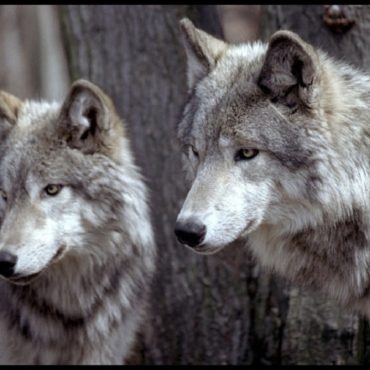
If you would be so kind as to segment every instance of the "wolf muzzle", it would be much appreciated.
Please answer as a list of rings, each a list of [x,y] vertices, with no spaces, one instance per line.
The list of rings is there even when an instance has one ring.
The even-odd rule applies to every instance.
[[[176,222],[175,229],[175,233],[179,242],[187,245],[191,247],[195,247],[201,244],[205,237],[206,233],[206,226],[198,221],[190,220],[185,221],[187,222]]]

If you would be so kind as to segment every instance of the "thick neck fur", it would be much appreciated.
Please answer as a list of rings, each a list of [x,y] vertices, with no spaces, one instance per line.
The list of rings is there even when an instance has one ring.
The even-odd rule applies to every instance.
[[[136,321],[143,315],[148,287],[148,283],[153,270],[153,247],[150,233],[141,239],[136,239],[137,245],[131,244],[124,240],[126,235],[113,230],[101,235],[100,245],[87,245],[85,250],[67,255],[61,260],[53,265],[28,285],[20,286],[2,282],[3,295],[0,313],[5,319],[8,334],[13,336],[13,345],[9,353],[18,353],[14,358],[7,361],[18,363],[121,363],[126,351],[134,337],[132,331],[137,329]],[[20,356],[20,348],[31,346],[32,353],[23,352],[25,357]],[[117,352],[122,354],[117,360]],[[122,348],[116,351],[115,346]],[[101,254],[97,248],[101,248]]]
[[[314,218],[318,219],[317,209],[323,204],[322,221],[327,223],[329,218],[334,223],[353,217],[359,211],[367,213],[367,205],[370,188],[369,176],[370,172],[370,151],[369,147],[370,133],[368,121],[370,110],[368,102],[370,95],[370,76],[363,73],[347,65],[336,62],[323,53],[319,53],[321,64],[320,109],[319,133],[327,143],[318,147],[316,156],[317,162],[315,175],[320,183],[317,187],[317,193],[318,201],[314,211]]]
[[[320,105],[318,114],[321,118],[317,128],[313,127],[307,129],[307,140],[311,140],[312,147],[316,149],[314,170],[308,169],[306,174],[293,185],[289,179],[282,186],[283,190],[277,205],[272,204],[267,222],[249,236],[252,248],[262,263],[292,280],[306,286],[315,288],[343,302],[358,306],[366,314],[370,316],[369,290],[370,282],[369,272],[370,262],[370,214],[368,205],[370,192],[370,139],[369,118],[370,77],[350,67],[333,61],[324,54],[320,52],[321,68]],[[315,142],[317,134],[321,137],[317,146]]]
[[[94,154],[95,163],[82,175],[88,201],[81,211],[82,244],[71,239],[66,254],[58,261],[51,264],[43,272],[27,285],[14,285],[4,281],[0,282],[2,297],[0,301],[0,331],[7,334],[0,338],[0,364],[121,364],[130,347],[145,309],[150,280],[154,270],[155,256],[154,243],[147,200],[147,189],[131,154],[128,139],[123,137],[116,141],[114,161],[110,161],[100,154]],[[25,130],[30,125],[25,123]],[[54,110],[59,111],[56,104]]]
[[[148,282],[153,271],[153,247],[150,233],[134,244],[125,240],[125,232],[112,231],[106,231],[105,235],[94,235],[100,239],[100,244],[86,245],[83,250],[68,254],[61,260],[52,265],[30,284],[22,286],[2,282],[2,303],[0,303],[0,314],[5,320],[6,330],[14,340],[8,353],[14,353],[14,358],[6,358],[5,363],[48,363],[52,364],[81,363],[121,363],[134,337],[133,333],[137,330],[137,322],[142,317],[146,303],[146,296],[149,287]],[[33,350],[29,353],[19,349],[29,347]]]

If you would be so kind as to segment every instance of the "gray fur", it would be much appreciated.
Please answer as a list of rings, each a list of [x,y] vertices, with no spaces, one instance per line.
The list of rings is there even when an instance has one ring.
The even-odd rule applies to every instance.
[[[18,255],[15,277],[0,281],[0,364],[120,364],[127,358],[145,314],[150,284],[154,269],[155,250],[147,203],[147,191],[138,169],[134,164],[124,126],[117,115],[109,98],[96,86],[86,81],[81,80],[74,83],[64,104],[29,101],[21,104],[16,121],[0,145],[0,188],[7,193],[7,200],[0,205],[0,247]],[[41,248],[48,253],[48,245],[37,246],[43,238],[32,240],[33,231],[44,230],[47,241],[49,232],[56,236],[55,250],[50,251],[50,259],[37,250]],[[47,184],[64,184],[60,194],[50,197],[43,190]],[[31,264],[22,259],[23,254],[36,261]],[[59,224],[53,232],[47,225]],[[69,227],[64,220],[72,222]]]
[[[180,224],[191,218],[201,220],[208,229],[204,241],[192,249],[201,254],[214,253],[239,238],[247,238],[254,254],[260,263],[297,283],[320,290],[370,317],[370,205],[370,140],[369,119],[370,77],[357,69],[329,58],[323,51],[314,48],[289,31],[279,31],[272,36],[269,44],[256,43],[226,46],[213,66],[194,82],[191,71],[199,71],[195,64],[202,62],[189,55],[189,50],[211,48],[215,41],[211,35],[191,38],[192,42],[201,46],[191,48],[185,43],[187,53],[189,90],[191,94],[178,127],[178,137],[183,146],[185,169],[193,184],[176,221]],[[257,149],[260,153],[253,159],[235,162],[235,154],[241,149]],[[196,36],[199,31],[186,19],[184,31]]]

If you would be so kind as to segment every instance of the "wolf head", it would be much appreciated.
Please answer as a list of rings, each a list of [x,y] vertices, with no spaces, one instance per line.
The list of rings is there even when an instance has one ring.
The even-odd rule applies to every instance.
[[[1,93],[0,100],[0,274],[13,282],[26,282],[66,255],[91,254],[104,254],[106,233],[111,233],[110,241],[118,247],[122,230],[122,211],[124,203],[135,204],[135,191],[141,191],[141,182],[135,183],[136,174],[128,176],[122,169],[135,172],[123,125],[116,113],[111,101],[100,88],[85,80],[75,81],[63,104],[28,101],[23,102],[7,93]],[[126,176],[134,180],[126,181]],[[128,217],[127,222],[135,222]]]
[[[325,109],[321,92],[322,72],[320,66],[318,52],[294,33],[287,31],[278,31],[271,38],[268,44],[256,43],[252,44],[230,45],[198,29],[189,20],[183,19],[181,25],[187,58],[187,72],[189,99],[184,109],[182,120],[178,126],[178,137],[182,145],[186,170],[192,181],[192,185],[177,219],[175,233],[180,241],[200,253],[214,253],[226,245],[266,224],[277,225],[285,219],[292,218],[294,212],[290,214],[288,206],[298,199],[304,198],[312,200],[315,196],[315,183],[318,179],[315,166],[319,146],[326,147],[325,136],[318,145],[310,132],[320,131]]]

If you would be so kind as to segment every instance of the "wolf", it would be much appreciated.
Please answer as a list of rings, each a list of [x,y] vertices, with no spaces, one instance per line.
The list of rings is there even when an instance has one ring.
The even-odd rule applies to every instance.
[[[73,83],[64,102],[52,102],[29,100],[23,101],[6,92],[0,92],[0,364],[121,364],[128,355],[146,312],[150,283],[155,267],[155,247],[149,213],[147,189],[139,169],[134,162],[126,127],[118,115],[112,101],[98,86],[86,80],[79,80]]]
[[[195,252],[202,254],[214,254],[235,240],[243,240],[261,265],[298,285],[323,292],[344,306],[348,306],[370,319],[370,76],[362,71],[328,56],[325,52],[306,42],[296,33],[286,30],[276,31],[268,41],[232,45],[196,28],[190,20],[184,18],[180,23],[185,47],[187,64],[188,99],[177,127],[177,135],[181,145],[185,169],[191,186],[176,220],[175,230],[178,240]]]

